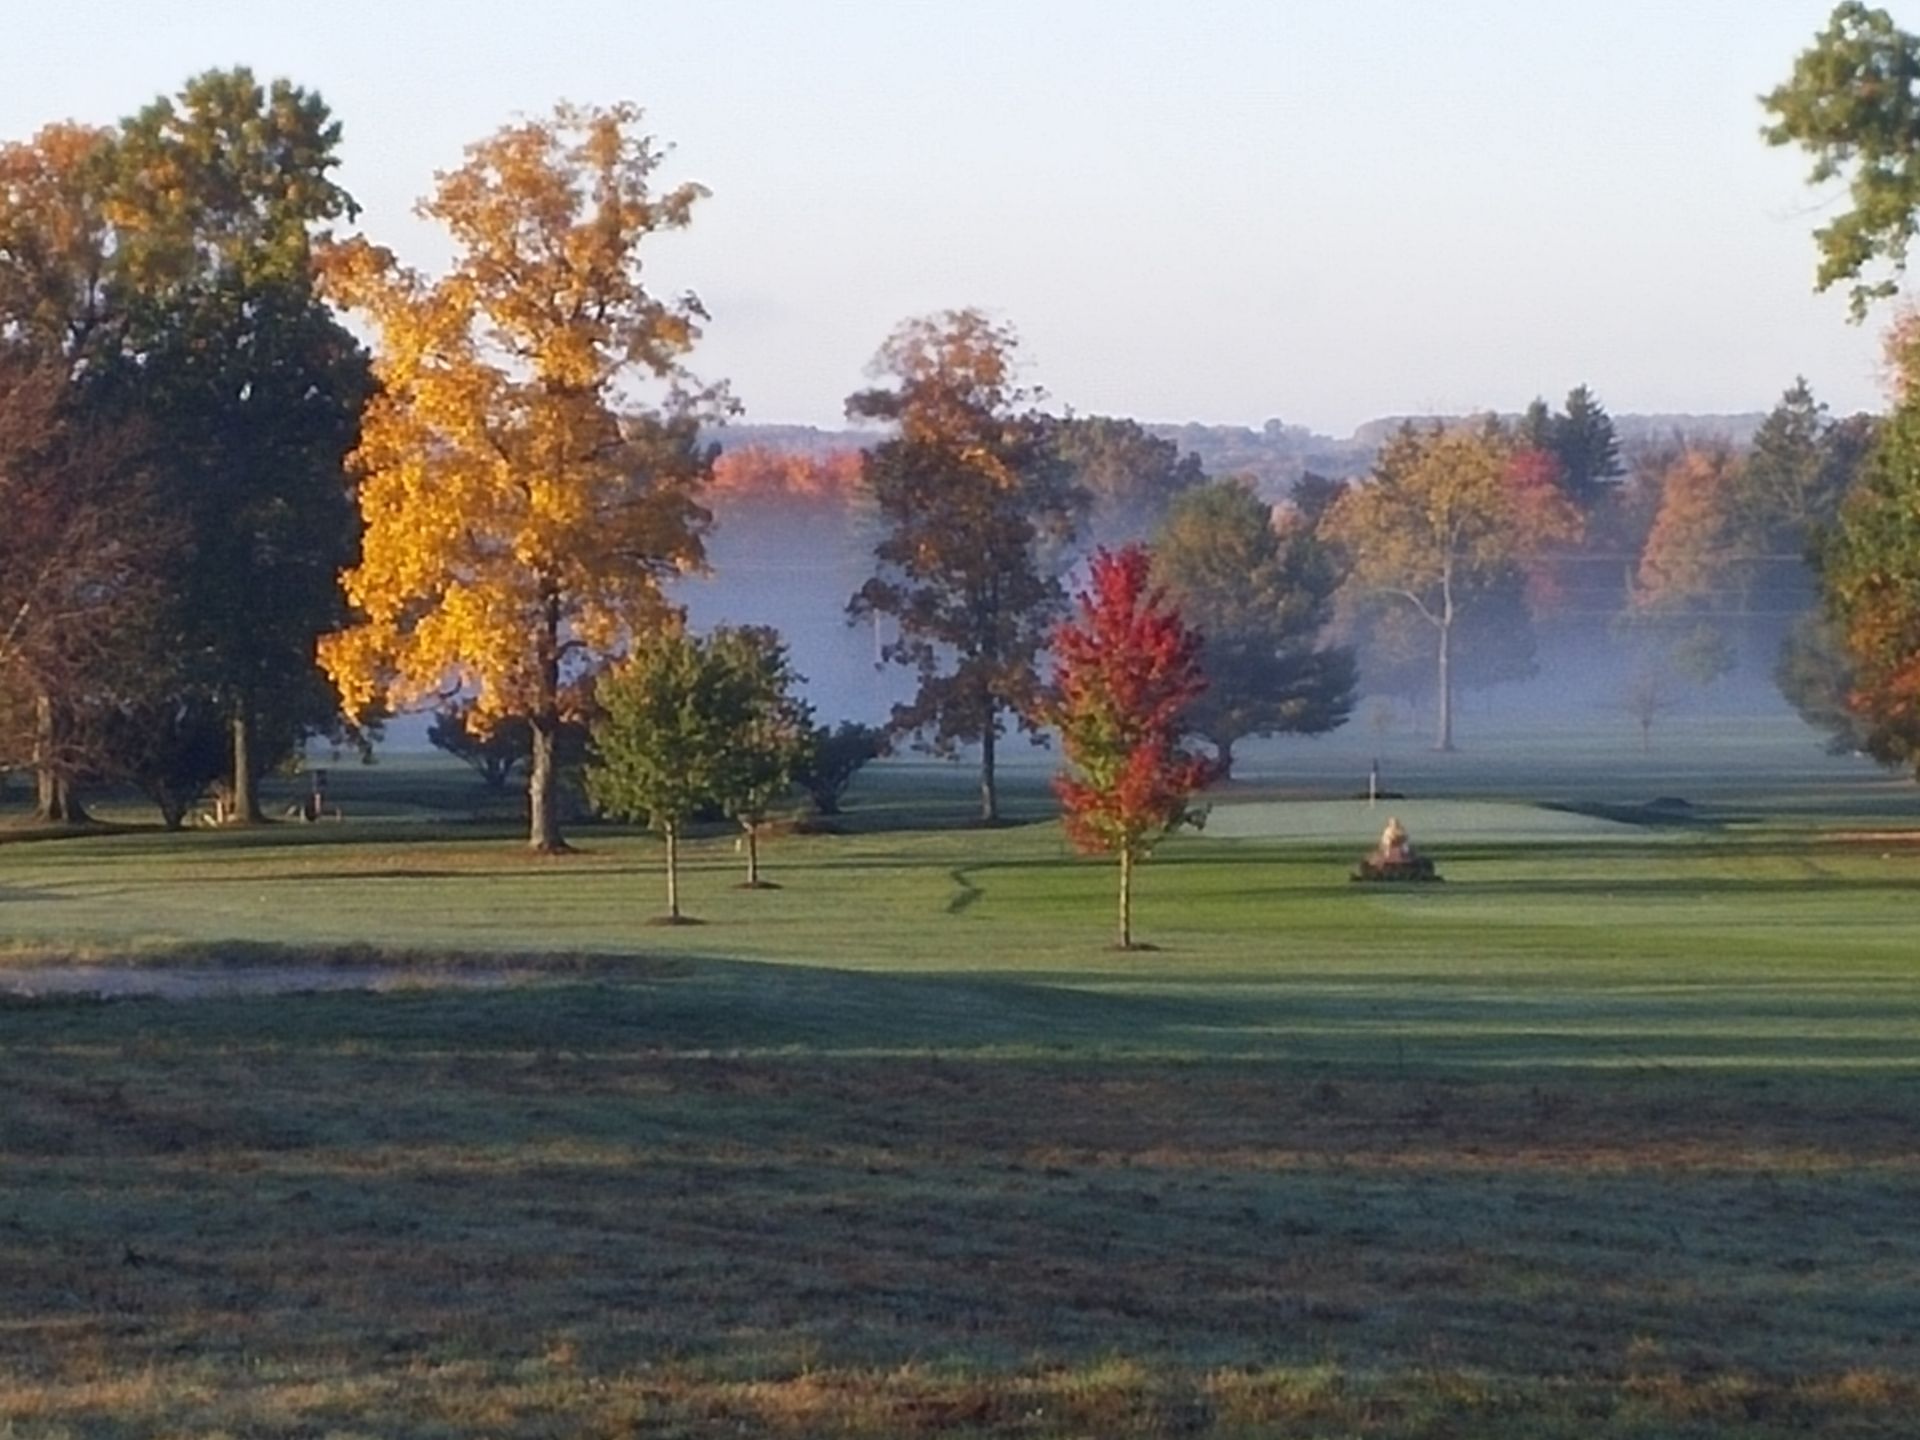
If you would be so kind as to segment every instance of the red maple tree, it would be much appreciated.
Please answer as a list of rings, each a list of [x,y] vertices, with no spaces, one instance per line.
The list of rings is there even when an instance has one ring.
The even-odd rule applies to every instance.
[[[1119,945],[1131,949],[1132,871],[1159,838],[1188,819],[1188,798],[1215,777],[1215,762],[1185,749],[1182,711],[1207,688],[1200,662],[1202,640],[1151,582],[1148,550],[1134,544],[1116,552],[1096,552],[1087,589],[1076,596],[1076,614],[1059,627],[1054,638],[1055,675],[1044,718],[1058,729],[1071,770],[1055,778],[1055,790],[1064,804],[1067,834],[1083,852],[1116,854],[1120,862]]]

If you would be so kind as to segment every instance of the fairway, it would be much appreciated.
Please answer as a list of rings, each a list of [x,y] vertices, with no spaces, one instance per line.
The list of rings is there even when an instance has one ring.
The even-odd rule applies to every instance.
[[[1015,826],[964,829],[965,777],[909,765],[864,778],[843,834],[784,837],[766,851],[778,891],[744,892],[730,833],[696,844],[685,891],[700,927],[658,930],[658,845],[645,835],[585,828],[573,857],[530,859],[454,770],[400,766],[342,777],[351,821],[244,833],[112,833],[0,845],[0,927],[19,992],[0,1000],[0,1419],[13,1435],[1485,1436],[1904,1435],[1920,1395],[1920,962],[1920,848],[1888,834],[1884,800],[1813,823],[1755,791],[1722,791],[1679,825],[1606,818],[1605,776],[1534,806],[1483,783],[1395,807],[1448,879],[1416,894],[1351,886],[1345,873],[1384,821],[1361,801],[1276,799],[1285,770],[1221,795],[1206,833],[1171,841],[1141,876],[1142,954],[1109,951],[1112,869],[1069,853],[1035,777],[1014,790]],[[146,968],[174,999],[49,994],[45,973],[72,965]]]
[[[1457,841],[1646,841],[1646,830],[1628,823],[1539,806],[1491,801],[1399,801],[1248,801],[1220,803],[1209,811],[1203,833],[1214,839],[1289,839],[1346,842],[1363,850],[1377,837],[1388,816],[1398,818],[1416,838],[1433,834]]]

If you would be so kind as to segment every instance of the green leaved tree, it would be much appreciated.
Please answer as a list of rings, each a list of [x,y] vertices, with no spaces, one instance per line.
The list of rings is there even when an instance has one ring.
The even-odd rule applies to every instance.
[[[1194,698],[1184,720],[1214,747],[1219,777],[1230,776],[1235,746],[1241,739],[1282,733],[1321,734],[1340,726],[1350,713],[1357,675],[1352,650],[1321,643],[1344,572],[1332,547],[1321,540],[1307,517],[1290,510],[1279,516],[1246,485],[1229,479],[1188,491],[1175,501],[1152,546],[1155,578],[1186,620],[1207,638],[1202,663],[1207,685]]]
[[[649,824],[666,841],[667,923],[684,923],[679,890],[679,847],[687,826],[702,812],[719,808],[739,820],[749,837],[749,885],[759,884],[754,834],[770,803],[787,789],[811,719],[791,692],[795,681],[778,636],[762,627],[720,628],[701,638],[676,625],[639,635],[625,659],[602,675],[595,690],[601,714],[593,726],[594,755],[586,772],[588,795],[608,815]]]
[[[1813,158],[1809,184],[1846,183],[1849,206],[1814,232],[1819,254],[1816,290],[1851,281],[1850,306],[1854,320],[1862,320],[1874,301],[1897,294],[1920,211],[1920,38],[1900,28],[1886,10],[1847,0],[1834,9],[1825,28],[1795,61],[1790,77],[1761,98],[1771,121],[1762,131],[1770,145],[1799,147]]]

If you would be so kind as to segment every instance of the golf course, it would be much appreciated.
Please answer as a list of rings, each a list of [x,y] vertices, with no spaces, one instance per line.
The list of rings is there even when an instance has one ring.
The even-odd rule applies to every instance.
[[[1167,841],[1137,881],[1141,951],[1110,949],[1113,867],[1070,852],[1038,765],[1009,784],[1007,825],[972,827],[966,769],[893,761],[863,773],[834,832],[782,834],[762,846],[773,889],[743,891],[735,828],[714,824],[685,849],[687,926],[658,927],[660,845],[642,830],[579,827],[570,856],[528,856],[514,809],[449,760],[401,756],[332,772],[342,819],[166,835],[130,802],[86,834],[8,828],[0,855],[0,1433],[12,1436],[1480,1436],[1903,1435],[1920,1397],[1920,810],[1909,782],[1821,752],[1791,720],[1680,727],[1651,759],[1607,729],[1397,760],[1388,777],[1406,800],[1366,804],[1361,740],[1286,745],[1211,800],[1208,827]],[[1401,815],[1443,884],[1358,887],[1347,874],[1391,812]]]

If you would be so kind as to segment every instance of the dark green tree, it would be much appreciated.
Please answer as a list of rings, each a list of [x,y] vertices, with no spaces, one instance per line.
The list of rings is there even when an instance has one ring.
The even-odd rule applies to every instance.
[[[168,610],[182,681],[214,697],[228,718],[232,742],[231,783],[238,819],[258,818],[257,777],[310,734],[334,728],[339,704],[314,662],[316,640],[347,619],[336,578],[358,555],[358,519],[344,472],[370,385],[367,356],[317,294],[312,251],[330,222],[356,213],[353,201],[333,180],[340,130],[320,98],[281,79],[263,88],[246,69],[207,72],[125,121],[111,147],[110,210],[120,231],[112,260],[126,318],[114,381],[126,403],[149,418],[162,503],[186,531]]]
[[[1618,476],[1623,473],[1616,430],[1605,409],[1585,384],[1570,390],[1562,412],[1551,419],[1547,449],[1559,463],[1560,482],[1569,497],[1584,510],[1591,510]],[[1528,445],[1527,426],[1523,421],[1522,438]]]
[[[193,807],[226,772],[230,754],[228,717],[206,696],[190,691],[174,696],[155,693],[104,705],[89,721],[87,729],[95,737],[103,773],[133,785],[154,803],[167,830],[179,830]]]
[[[1518,444],[1527,449],[1544,452],[1552,452],[1554,439],[1554,419],[1552,410],[1543,398],[1537,397],[1529,403],[1515,427],[1515,438]]]
[[[500,717],[489,727],[480,724],[471,700],[462,700],[438,709],[427,733],[429,743],[471,767],[488,790],[503,791],[516,771],[530,766],[534,749],[532,727],[524,717]],[[576,773],[587,758],[588,726],[578,721],[562,721],[555,738],[555,765],[563,774]]]
[[[1185,724],[1215,747],[1220,777],[1230,776],[1236,743],[1246,738],[1284,733],[1321,734],[1346,721],[1353,703],[1357,667],[1351,649],[1322,644],[1322,632],[1333,616],[1333,596],[1344,576],[1336,555],[1297,511],[1280,517],[1246,485],[1229,479],[1194,489],[1177,499],[1153,543],[1154,578],[1183,617],[1206,638],[1201,663],[1207,686],[1186,709]]]
[[[1787,390],[1756,433],[1745,462],[1740,489],[1744,526],[1754,549],[1761,554],[1801,556],[1833,519],[1863,457],[1859,425],[1837,426],[1828,419],[1825,406],[1817,402],[1803,377]]]
[[[872,368],[893,383],[849,398],[849,415],[895,423],[897,435],[865,453],[862,476],[882,533],[874,551],[878,571],[849,602],[852,618],[891,617],[899,636],[883,648],[885,660],[912,669],[920,680],[914,701],[894,707],[894,732],[915,735],[935,754],[951,754],[965,744],[979,745],[982,820],[999,819],[996,755],[1008,725],[1035,732],[1036,662],[1066,601],[1059,579],[1041,564],[1041,552],[1061,550],[1075,533],[1085,500],[1053,441],[1051,423],[1031,409],[1032,395],[1015,382],[1013,332],[976,311],[964,310],[906,322],[886,342]]]
[[[1873,301],[1897,294],[1920,211],[1920,38],[1899,28],[1886,10],[1849,0],[1835,7],[1826,26],[1796,59],[1790,77],[1761,98],[1771,121],[1762,132],[1770,145],[1797,145],[1814,159],[1808,182],[1819,187],[1844,179],[1850,206],[1814,233],[1820,257],[1815,287],[1822,292],[1839,282],[1851,282],[1850,307],[1854,320],[1862,320]]]
[[[809,795],[821,816],[839,815],[842,798],[860,769],[886,752],[886,733],[882,728],[845,720],[836,727],[815,726],[794,770],[793,783]]]

